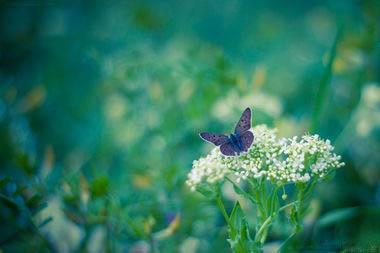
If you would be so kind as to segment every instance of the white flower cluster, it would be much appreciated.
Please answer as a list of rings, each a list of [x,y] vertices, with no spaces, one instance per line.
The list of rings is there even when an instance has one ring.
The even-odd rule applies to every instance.
[[[224,176],[234,175],[237,182],[250,178],[258,178],[263,177],[274,182],[279,184],[303,182],[307,182],[313,177],[323,178],[332,169],[341,167],[345,164],[340,161],[341,157],[333,153],[333,147],[328,140],[321,140],[318,135],[305,135],[299,139],[299,137],[276,139],[276,130],[267,128],[265,125],[259,125],[251,129],[255,137],[253,144],[247,152],[237,156],[231,156],[229,157],[222,155],[218,147],[214,148],[209,155],[193,162],[193,167],[191,171],[188,175],[187,183],[193,191],[198,184],[205,183],[212,183],[223,180]]]
[[[204,181],[208,183],[213,183],[220,180],[224,178],[224,176],[230,172],[230,170],[226,164],[222,162],[223,156],[218,148],[216,148],[211,151],[211,153],[205,157],[198,160],[193,160],[193,167],[188,176],[187,184],[190,186],[191,190],[195,190],[196,186]]]

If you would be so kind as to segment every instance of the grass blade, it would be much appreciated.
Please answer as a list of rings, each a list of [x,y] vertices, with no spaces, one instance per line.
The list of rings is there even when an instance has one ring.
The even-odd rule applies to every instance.
[[[341,29],[339,29],[335,37],[333,45],[330,51],[329,56],[328,62],[324,70],[324,72],[319,84],[318,90],[316,95],[314,108],[310,129],[311,132],[315,132],[318,128],[319,126],[320,118],[324,103],[326,100],[328,93],[328,87],[331,79],[333,68],[333,64],[336,56],[337,48],[338,43],[341,37]]]

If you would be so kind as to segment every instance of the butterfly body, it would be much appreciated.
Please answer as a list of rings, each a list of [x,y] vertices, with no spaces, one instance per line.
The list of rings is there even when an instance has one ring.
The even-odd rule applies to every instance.
[[[248,151],[253,142],[254,138],[253,134],[249,130],[251,127],[251,111],[248,107],[243,113],[235,128],[235,132],[228,136],[223,134],[218,134],[206,132],[200,133],[200,137],[205,140],[212,143],[217,146],[220,146],[221,153],[227,156],[232,156],[239,155],[240,153]]]
[[[243,145],[240,137],[240,134],[230,134],[229,139],[231,143],[236,151],[240,152],[244,151]]]

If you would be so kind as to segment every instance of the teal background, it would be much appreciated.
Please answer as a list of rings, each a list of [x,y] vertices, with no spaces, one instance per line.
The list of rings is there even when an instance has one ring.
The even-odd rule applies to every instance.
[[[278,129],[278,135],[287,137],[307,133],[317,133],[333,142],[346,165],[338,171],[333,179],[320,184],[315,193],[310,214],[305,221],[305,230],[298,240],[300,249],[330,250],[335,251],[380,247],[380,178],[379,161],[380,89],[379,85],[380,53],[380,2],[375,0],[348,1],[94,1],[9,1],[0,2],[0,252],[148,252],[152,246],[162,252],[230,252],[223,220],[214,204],[197,193],[191,193],[184,182],[194,160],[207,153],[212,147],[197,136],[200,131],[230,132],[242,111],[248,106],[254,109],[253,124],[267,124]],[[285,222],[275,224],[269,238],[268,252],[290,233]],[[231,210],[235,197],[226,186],[226,205]],[[152,243],[152,237],[161,231],[168,232],[159,240]]]

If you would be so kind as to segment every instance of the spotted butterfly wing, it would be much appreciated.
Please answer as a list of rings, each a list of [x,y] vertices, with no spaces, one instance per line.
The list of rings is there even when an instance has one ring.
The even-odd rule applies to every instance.
[[[201,134],[200,132],[200,137],[205,140],[212,143],[217,146],[219,146],[228,142],[229,142],[229,140],[228,136],[222,134],[218,134],[206,132],[202,132]]]
[[[240,136],[243,149],[244,152],[248,151],[248,150],[252,144],[254,139],[254,136],[252,132],[248,131],[245,132]]]
[[[235,128],[235,134],[242,134],[246,131],[248,131],[251,127],[251,110],[250,108],[246,108],[242,114],[242,115],[237,124]]]
[[[237,153],[239,152],[237,151],[236,151],[232,143],[230,142],[228,142],[220,146],[220,150],[223,155],[229,156],[233,156]]]

